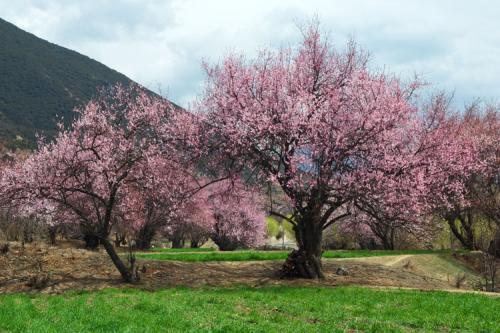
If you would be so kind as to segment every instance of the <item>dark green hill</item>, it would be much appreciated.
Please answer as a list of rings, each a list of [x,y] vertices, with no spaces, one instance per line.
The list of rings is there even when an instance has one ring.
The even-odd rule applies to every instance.
[[[72,109],[76,106],[86,102],[94,95],[98,87],[105,86],[118,82],[125,83],[131,82],[129,78],[88,57],[73,51],[48,42],[20,29],[0,18],[0,141],[8,142],[10,146],[33,146],[36,132],[49,137],[54,134],[56,121],[61,117],[67,122],[72,119]]]

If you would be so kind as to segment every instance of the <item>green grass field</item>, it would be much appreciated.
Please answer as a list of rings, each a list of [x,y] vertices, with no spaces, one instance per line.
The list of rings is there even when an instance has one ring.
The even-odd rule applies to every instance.
[[[244,261],[277,260],[284,260],[288,255],[289,251],[257,251],[253,250],[228,252],[210,251],[203,253],[183,253],[177,249],[162,249],[161,252],[136,253],[138,258],[157,260],[172,260],[194,262],[223,261]],[[408,254],[450,253],[448,251],[418,250],[398,250],[394,251],[376,250],[341,250],[337,251],[325,251],[322,258],[348,258],[363,257],[380,256]],[[187,251],[189,249],[179,249]]]
[[[207,252],[216,251],[216,249],[214,248],[153,248],[148,251],[150,252],[165,252],[169,253],[190,252]]]
[[[0,296],[0,332],[281,332],[417,332],[500,332],[499,318],[500,308],[500,299],[482,295],[440,292],[398,291],[386,291],[355,287],[305,287],[273,286],[253,289],[246,287],[208,289],[174,288],[151,292],[134,289],[117,290],[111,289],[95,292],[69,293],[60,295],[26,294],[12,294]]]

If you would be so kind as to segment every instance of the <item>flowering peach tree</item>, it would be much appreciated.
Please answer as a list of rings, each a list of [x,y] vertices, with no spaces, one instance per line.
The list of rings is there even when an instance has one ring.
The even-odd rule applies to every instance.
[[[148,168],[153,156],[160,156],[169,161],[175,150],[169,144],[172,138],[169,132],[169,113],[174,112],[172,106],[164,100],[150,95],[138,87],[126,88],[118,86],[91,101],[83,108],[76,110],[78,117],[69,129],[62,128],[54,141],[47,143],[40,141],[38,150],[25,161],[21,162],[2,177],[2,183],[6,185],[8,196],[13,204],[17,203],[43,215],[47,213],[47,209],[62,211],[67,220],[79,223],[88,235],[96,237],[103,246],[125,281],[129,282],[134,280],[133,267],[127,267],[116,252],[108,237],[114,224],[120,220],[119,207],[125,201],[131,200],[134,194],[130,189],[133,183],[144,182],[144,170]],[[177,167],[172,164],[161,169]]]
[[[210,238],[217,244],[220,250],[234,250],[238,248],[247,248],[256,247],[263,244],[266,234],[266,225],[264,204],[265,204],[262,196],[256,188],[249,188],[237,179],[232,182],[226,181],[219,182],[210,188],[210,192],[207,199],[212,215],[212,224],[209,231]]]
[[[398,202],[394,209],[403,205],[411,210],[420,211],[425,202],[420,199],[434,179],[441,180],[442,168],[437,168],[432,158],[444,148],[439,141],[425,142],[418,141],[426,126],[421,110],[414,101],[420,85],[418,81],[404,83],[394,76],[370,70],[367,64],[367,55],[350,42],[344,51],[339,51],[321,36],[317,25],[312,25],[305,31],[303,41],[296,48],[283,48],[277,51],[263,50],[252,60],[240,55],[229,55],[219,64],[206,66],[207,79],[205,92],[199,106],[204,112],[205,132],[219,139],[219,151],[232,159],[234,164],[249,169],[279,186],[292,202],[293,212],[291,216],[280,216],[293,224],[298,247],[290,256],[282,270],[284,275],[311,278],[322,278],[321,253],[322,232],[325,228],[349,215],[353,204],[376,202],[379,207],[386,202]],[[405,191],[403,202],[398,201],[401,190]],[[429,128],[426,137],[430,138],[435,128]],[[425,152],[418,152],[421,143]]]

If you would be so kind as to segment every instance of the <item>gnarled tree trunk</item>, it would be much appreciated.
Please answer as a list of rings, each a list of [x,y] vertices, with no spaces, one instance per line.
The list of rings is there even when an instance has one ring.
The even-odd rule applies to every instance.
[[[322,240],[323,225],[320,223],[320,219],[316,216],[313,215],[308,218],[299,220],[294,228],[298,249],[291,252],[284,264],[280,272],[283,277],[297,277],[313,279],[316,278],[324,278],[321,261],[322,250],[321,246]]]
[[[450,214],[446,216],[446,220],[449,226],[452,233],[460,242],[465,249],[472,250],[476,250],[477,248],[475,241],[473,229],[473,225],[474,221],[472,212],[468,212],[467,214],[462,214],[456,213]]]

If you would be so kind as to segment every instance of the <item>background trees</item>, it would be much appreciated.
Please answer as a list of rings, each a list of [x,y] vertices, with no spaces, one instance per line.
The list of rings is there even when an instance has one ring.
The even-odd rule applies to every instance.
[[[166,226],[162,232],[172,243],[172,247],[175,248],[184,247],[186,240],[189,239],[190,243],[190,247],[195,248],[199,247],[208,240],[211,228],[213,224],[213,216],[211,208],[208,202],[208,188],[198,191],[198,192],[187,200],[182,207],[182,209],[177,210],[170,223]]]
[[[144,250],[150,248],[154,236],[162,229],[174,223],[177,217],[182,211],[187,209],[186,203],[191,195],[196,190],[196,186],[188,176],[194,174],[188,165],[181,168],[182,162],[174,159],[173,153],[166,156],[161,153],[155,153],[151,156],[147,156],[144,162],[144,166],[134,180],[126,185],[126,195],[119,205],[119,216],[123,225],[129,228],[134,240],[136,249]]]
[[[172,242],[172,247],[184,247],[185,241],[189,239],[192,247],[199,247],[201,241],[205,241],[209,238],[223,251],[230,251],[240,248],[250,248],[262,245],[266,237],[265,202],[258,188],[249,186],[243,183],[240,178],[221,180],[205,188],[189,199],[183,209],[179,209],[172,222],[166,226],[166,234]]]
[[[220,182],[210,189],[210,193],[208,199],[213,221],[209,234],[211,239],[217,244],[220,250],[234,250],[237,248],[247,248],[256,247],[263,244],[266,232],[266,226],[264,206],[264,201],[257,189],[247,189],[243,183],[238,180],[230,184],[227,182]]]
[[[470,167],[471,172],[463,177],[464,186],[463,191],[464,201],[453,197],[450,205],[441,211],[441,215],[445,218],[453,234],[465,248],[470,249],[488,248],[491,242],[492,248],[496,248],[496,253],[500,253],[500,240],[494,240],[495,228],[499,230],[500,222],[500,123],[498,108],[492,105],[481,106],[478,102],[468,107],[461,118],[456,120],[459,124],[461,130],[456,134],[472,142],[475,152],[475,158]],[[481,244],[477,230],[482,222],[488,224],[492,229],[492,236],[488,237],[487,244]]]

